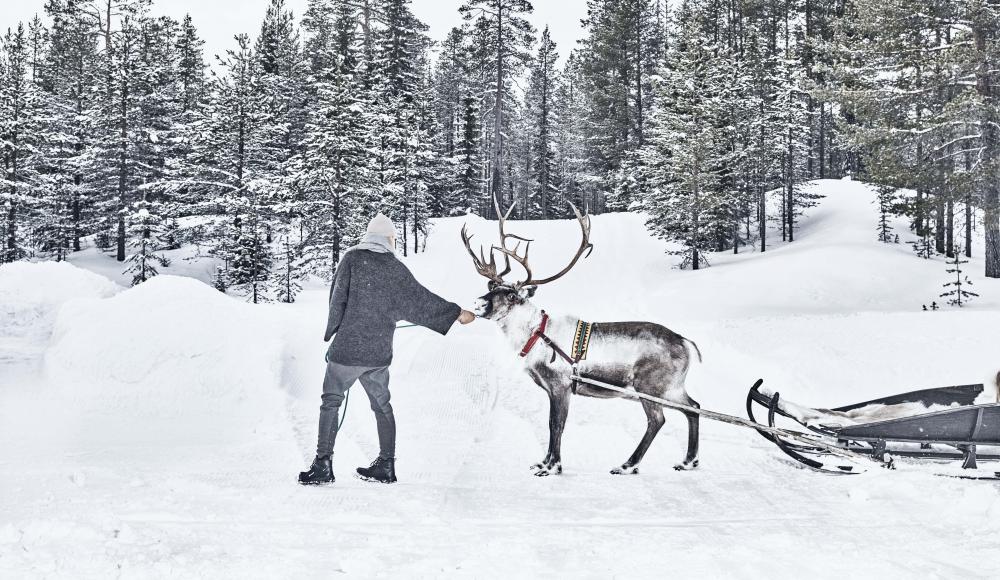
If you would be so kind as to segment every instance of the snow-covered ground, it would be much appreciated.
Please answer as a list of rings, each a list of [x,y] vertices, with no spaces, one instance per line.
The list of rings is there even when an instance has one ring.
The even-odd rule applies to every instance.
[[[91,271],[116,276],[117,266],[94,252],[70,264],[19,264],[0,267],[0,578],[405,577],[723,577],[746,578],[997,577],[1000,573],[1000,485],[941,477],[913,468],[834,478],[798,468],[753,433],[723,424],[703,423],[700,469],[677,473],[670,467],[683,456],[686,421],[672,413],[636,477],[607,474],[630,454],[645,428],[644,415],[636,403],[574,398],[563,445],[564,475],[535,479],[527,467],[545,454],[548,403],[542,391],[521,375],[492,322],[480,321],[441,337],[419,328],[398,331],[392,385],[399,432],[397,486],[358,482],[350,474],[378,452],[373,418],[363,397],[352,400],[333,464],[339,481],[332,487],[301,488],[294,478],[312,457],[323,364],[326,289],[307,290],[296,305],[249,306],[190,278],[163,276],[128,291]],[[593,219],[595,252],[569,275],[537,293],[536,302],[551,311],[570,312],[589,320],[653,319],[696,341],[706,358],[688,377],[690,394],[707,408],[741,415],[746,390],[756,378],[803,405],[834,406],[917,388],[974,382],[992,383],[1000,364],[1000,282],[983,280],[980,259],[967,266],[981,296],[969,308],[922,312],[948,278],[943,260],[920,260],[907,247],[876,243],[873,193],[861,183],[822,180],[814,188],[827,196],[803,223],[798,242],[760,253],[716,257],[710,270],[676,271],[663,243],[648,236],[638,215],[603,215]],[[417,277],[439,293],[468,306],[485,289],[458,241],[461,218],[438,221],[425,253],[405,260]],[[578,244],[578,227],[569,222],[511,223],[510,229],[537,239],[531,250],[536,272],[559,267]],[[477,240],[493,240],[496,225],[471,217]],[[187,273],[211,273],[211,264],[192,263]]]

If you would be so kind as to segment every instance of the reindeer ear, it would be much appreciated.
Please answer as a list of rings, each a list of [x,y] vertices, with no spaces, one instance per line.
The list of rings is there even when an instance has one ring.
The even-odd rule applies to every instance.
[[[526,300],[531,298],[534,296],[538,286],[530,285],[520,288],[519,295],[522,300]]]

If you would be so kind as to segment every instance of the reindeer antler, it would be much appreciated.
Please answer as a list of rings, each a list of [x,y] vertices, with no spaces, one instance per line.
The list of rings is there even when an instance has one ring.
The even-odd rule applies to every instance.
[[[524,281],[518,282],[515,286],[539,285],[546,284],[560,278],[570,271],[585,253],[588,257],[594,246],[589,241],[591,226],[589,214],[581,214],[574,204],[569,203],[582,229],[582,238],[581,243],[576,253],[568,265],[555,275],[543,279],[535,280],[528,262],[528,256],[531,240],[512,235],[504,235],[503,228],[505,218],[501,221],[502,247],[493,247],[517,262],[525,269],[527,277]],[[526,242],[523,256],[517,253],[520,243],[512,250],[508,249],[503,241],[507,236]]]
[[[466,248],[473,261],[478,273],[483,276],[498,284],[503,284],[502,276],[510,272],[511,267],[509,258],[505,255],[505,268],[503,272],[498,273],[494,254],[491,248],[489,263],[486,259],[481,245],[478,258],[472,249],[470,243],[472,236],[467,233],[467,225],[463,225],[461,232],[461,237]]]
[[[528,259],[532,240],[515,234],[507,234],[506,223],[516,204],[512,204],[506,212],[502,211],[496,198],[494,198],[494,205],[499,221],[500,246],[491,246],[489,262],[481,245],[478,258],[470,245],[471,237],[468,233],[466,224],[462,227],[461,236],[479,274],[498,284],[504,284],[503,277],[511,271],[511,260],[517,262],[525,271],[526,279],[513,285],[516,289],[528,285],[539,285],[551,282],[561,277],[570,271],[584,254],[589,255],[594,246],[589,241],[591,225],[589,214],[581,214],[575,205],[569,203],[582,229],[582,241],[575,255],[567,266],[555,275],[535,281]],[[498,273],[494,252],[498,251],[505,256],[505,269]],[[507,244],[508,239],[516,240],[515,247],[509,248]],[[519,253],[521,242],[525,242],[523,254]]]

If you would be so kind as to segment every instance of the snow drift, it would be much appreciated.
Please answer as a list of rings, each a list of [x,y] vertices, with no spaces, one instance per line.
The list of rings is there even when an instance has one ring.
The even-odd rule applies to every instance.
[[[0,266],[0,341],[17,339],[23,341],[43,344],[51,331],[60,307],[68,301],[79,298],[104,298],[112,296],[123,289],[103,276],[101,276],[63,262],[45,262],[39,263],[17,262]],[[5,344],[0,342],[0,349]]]
[[[101,416],[105,437],[168,437],[174,442],[193,439],[242,442],[266,431],[280,430],[284,423],[282,394],[278,389],[284,346],[273,319],[259,309],[226,296],[194,279],[160,276],[106,300],[74,301],[61,309],[44,360],[45,376],[64,402],[76,410],[83,426]]]

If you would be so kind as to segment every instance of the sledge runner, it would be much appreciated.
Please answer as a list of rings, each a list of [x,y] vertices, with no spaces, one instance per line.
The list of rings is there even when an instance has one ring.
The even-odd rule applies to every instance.
[[[318,440],[316,456],[309,470],[299,474],[299,482],[304,485],[331,483],[335,480],[331,460],[338,428],[339,409],[347,390],[359,380],[369,399],[376,418],[380,450],[379,454],[369,467],[358,467],[357,472],[362,479],[387,483],[395,483],[395,424],[389,389],[389,368],[392,358],[393,337],[397,322],[402,319],[446,335],[455,320],[465,325],[476,319],[473,314],[427,290],[395,256],[395,227],[389,218],[380,213],[370,221],[363,242],[346,252],[337,268],[331,290],[328,322],[324,340],[334,339],[326,354],[327,365],[320,411]]]

